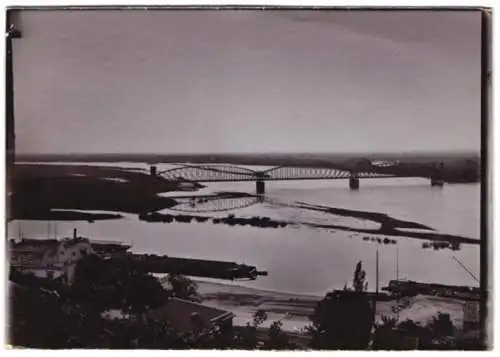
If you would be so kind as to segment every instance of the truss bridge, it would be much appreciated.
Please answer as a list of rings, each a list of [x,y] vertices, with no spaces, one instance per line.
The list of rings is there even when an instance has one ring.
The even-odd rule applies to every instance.
[[[380,172],[385,170],[379,166],[375,166],[365,162],[361,165],[355,168],[329,167],[331,168],[313,167],[279,166],[263,170],[256,170],[245,167],[239,166],[219,164],[201,165],[185,165],[160,171],[156,166],[151,166],[150,171],[151,175],[160,176],[168,180],[190,182],[228,182],[251,181],[256,182],[256,190],[257,194],[265,194],[265,181],[315,180],[324,180],[343,179],[349,181],[349,187],[354,190],[359,189],[359,185],[360,179],[370,179],[398,177],[423,177],[415,175],[404,175],[382,172]],[[427,176],[430,180],[432,186],[442,186],[443,182],[441,173],[442,169],[436,168]]]

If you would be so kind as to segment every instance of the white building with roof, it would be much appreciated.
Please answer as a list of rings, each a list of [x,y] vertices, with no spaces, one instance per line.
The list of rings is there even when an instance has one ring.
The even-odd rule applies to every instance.
[[[72,284],[76,264],[79,260],[88,255],[94,253],[91,243],[88,239],[76,236],[76,229],[72,238],[67,238],[60,240],[53,239],[49,240],[31,239],[23,239],[18,242],[11,241],[9,246],[10,260],[11,267],[16,268],[24,272],[29,272],[40,278],[44,278],[55,279],[63,277],[68,284]]]

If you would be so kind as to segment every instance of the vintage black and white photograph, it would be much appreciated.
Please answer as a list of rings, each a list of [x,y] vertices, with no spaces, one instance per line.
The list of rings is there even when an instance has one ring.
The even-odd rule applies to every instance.
[[[490,348],[487,302],[492,281],[487,272],[488,246],[486,182],[488,65],[487,11],[476,9],[343,9],[220,7],[190,8],[45,8],[7,9],[6,39],[7,81],[6,341],[13,348],[65,349],[402,350],[482,350]]]

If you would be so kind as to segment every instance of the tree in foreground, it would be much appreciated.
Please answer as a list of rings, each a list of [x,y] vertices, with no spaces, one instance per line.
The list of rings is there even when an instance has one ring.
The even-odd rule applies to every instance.
[[[434,316],[427,326],[434,335],[439,337],[448,336],[452,336],[456,330],[450,318],[449,314],[439,312],[437,316]]]
[[[312,325],[309,329],[312,338],[311,345],[312,349],[339,349],[350,350],[367,349],[370,340],[371,332],[374,321],[374,311],[373,306],[366,293],[367,284],[366,281],[366,275],[362,268],[362,261],[357,264],[354,276],[352,289],[344,289],[344,291],[334,291],[327,294],[317,305],[311,319]]]
[[[156,278],[134,266],[117,263],[111,259],[107,260],[94,255],[83,259],[76,265],[74,281],[70,290],[70,297],[73,301],[89,310],[98,313],[111,309],[119,309],[127,313],[140,314],[152,308],[160,307],[169,295]]]
[[[198,293],[198,287],[196,283],[182,275],[172,273],[168,275],[167,281],[170,287],[169,291],[171,296],[183,299],[197,302],[201,301],[201,297]]]
[[[156,322],[145,319],[144,313],[162,305],[168,297],[192,295],[196,293],[196,285],[191,285],[189,278],[177,277],[178,284],[169,290],[164,289],[160,282],[146,271],[95,256],[88,256],[80,261],[76,267],[73,284],[69,287],[54,281],[39,278],[12,270],[9,278],[16,288],[11,293],[10,319],[11,343],[18,346],[45,348],[78,348],[83,347],[116,348],[192,348],[203,343],[197,336],[184,336]],[[111,309],[117,309],[140,318],[131,320],[127,319],[112,321],[102,318],[101,313]]]
[[[449,338],[455,334],[456,330],[450,318],[449,314],[440,313],[433,317],[426,325],[422,325],[410,319],[406,319],[398,324],[395,319],[383,317],[382,324],[377,325],[374,337],[373,348],[379,350],[412,349],[430,350],[443,349],[452,349],[456,344]]]
[[[56,294],[44,292],[38,288],[29,288],[13,283],[9,292],[10,305],[9,310],[9,343],[15,346],[58,349],[65,348],[81,348],[85,347],[94,348],[102,345],[105,334],[100,316],[88,313],[72,306],[65,305],[61,298]]]
[[[280,321],[274,321],[269,328],[267,340],[264,344],[263,349],[278,350],[283,350],[296,349],[298,348],[295,344],[291,343],[287,334],[282,329],[283,323]]]
[[[75,306],[70,300],[64,299],[57,294],[42,291],[39,287],[31,288],[15,284],[10,293],[9,343],[14,346],[47,349],[99,348],[104,349],[176,349],[209,348],[223,348],[223,344],[216,334],[206,336],[183,334],[174,330],[165,323],[146,318],[142,319],[128,319],[108,320],[104,318],[94,310],[88,310],[89,305]]]
[[[268,330],[261,329],[262,324],[268,319],[267,313],[263,310],[257,310],[253,316],[253,321],[248,323],[245,327],[234,333],[233,340],[230,347],[238,349],[255,350],[255,349],[270,350],[280,350],[295,349],[298,347],[289,341],[289,337],[282,329],[282,321],[273,321],[273,322]]]
[[[267,313],[263,310],[257,310],[253,316],[253,320],[251,323],[249,322],[240,330],[234,334],[233,340],[232,344],[234,348],[241,349],[246,349],[250,350],[257,349],[258,345],[258,329],[267,318]]]

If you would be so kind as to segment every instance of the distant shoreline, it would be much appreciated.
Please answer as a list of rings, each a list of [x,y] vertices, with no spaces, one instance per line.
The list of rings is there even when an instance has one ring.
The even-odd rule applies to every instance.
[[[454,166],[464,161],[473,161],[479,163],[480,157],[479,152],[453,152],[389,153],[343,153],[339,154],[333,153],[242,153],[238,154],[220,153],[176,154],[136,154],[130,153],[114,154],[18,154],[15,158],[15,162],[79,162],[83,163],[100,162],[126,162],[152,164],[185,162],[196,163],[223,163],[239,165],[268,165],[272,166],[287,165],[303,165],[308,166],[337,164],[352,160],[364,158],[371,160],[378,160],[401,161],[412,164],[422,164],[439,161]]]
[[[230,158],[241,157],[254,157],[258,156],[275,157],[319,157],[342,158],[365,157],[371,158],[376,157],[386,157],[401,158],[405,157],[412,158],[418,157],[425,158],[455,158],[459,157],[466,158],[480,158],[480,149],[476,150],[438,151],[413,151],[393,153],[383,152],[346,152],[342,153],[322,152],[291,152],[287,153],[271,152],[255,152],[229,153],[225,152],[201,153],[101,153],[70,153],[66,154],[54,153],[18,153],[15,157],[16,161],[33,158],[40,159],[44,161],[58,159],[69,159],[76,161],[99,158],[103,160],[113,160],[127,158],[134,160],[148,158],[209,157],[226,157]]]
[[[450,183],[471,183],[480,182],[480,154],[472,152],[422,152],[420,153],[404,153],[382,154],[373,153],[363,154],[305,153],[283,154],[264,153],[244,154],[223,154],[219,153],[189,154],[54,154],[25,154],[16,156],[16,162],[57,162],[62,164],[70,162],[91,163],[111,163],[124,162],[150,164],[169,164],[183,162],[197,164],[229,164],[239,166],[267,166],[314,167],[349,170],[367,169],[376,173],[400,176],[430,177],[434,171],[435,164],[439,163],[443,164],[443,181]],[[372,159],[393,162],[394,166],[384,167],[378,167],[371,164]]]

